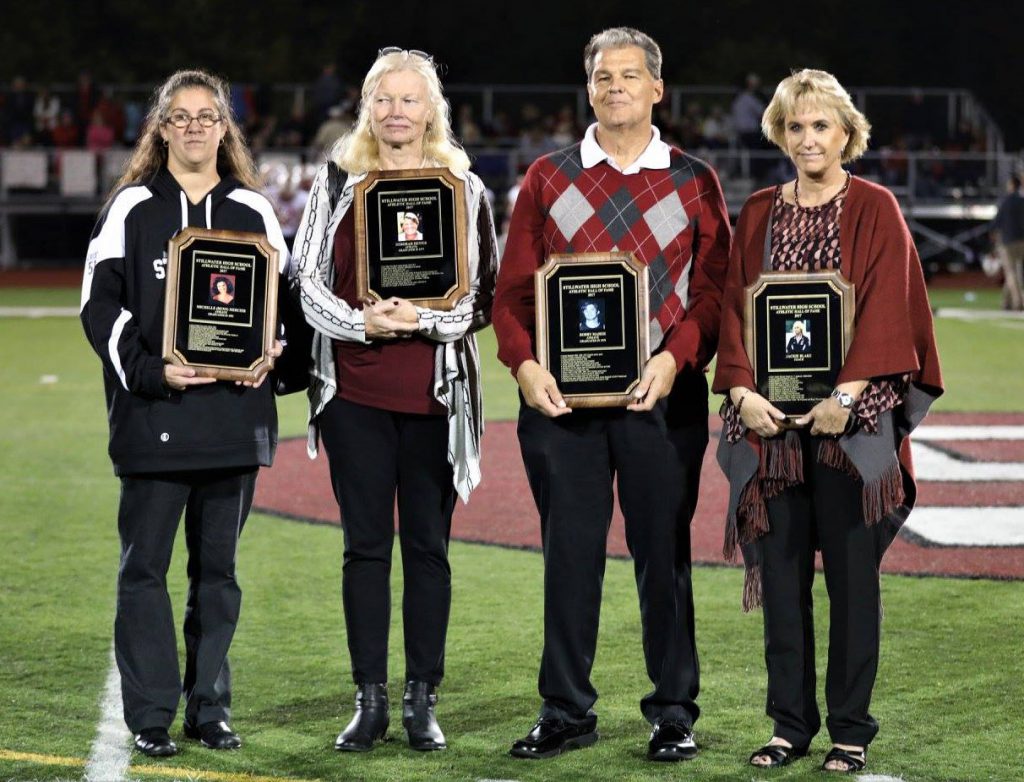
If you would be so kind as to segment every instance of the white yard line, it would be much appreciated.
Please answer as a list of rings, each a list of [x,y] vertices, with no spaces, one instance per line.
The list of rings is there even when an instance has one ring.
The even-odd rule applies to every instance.
[[[958,319],[968,321],[997,320],[1015,320],[1024,319],[1024,312],[1001,310],[954,308],[941,308],[936,311],[936,317]]]
[[[101,715],[84,774],[85,782],[122,782],[127,779],[127,772],[131,757],[130,734],[123,720],[120,679],[114,656],[113,648],[111,648],[110,659],[110,666],[101,703]]]
[[[917,506],[910,515],[904,526],[909,532],[934,544],[944,546],[1024,546],[1024,507],[961,507]]]
[[[24,307],[4,306],[0,308],[0,317],[16,317],[33,318],[56,317],[75,317],[79,315],[79,310],[75,307],[52,307],[34,306]]]

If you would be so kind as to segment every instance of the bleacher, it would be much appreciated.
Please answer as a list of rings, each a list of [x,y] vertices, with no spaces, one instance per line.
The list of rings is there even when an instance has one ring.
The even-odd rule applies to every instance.
[[[853,99],[874,125],[872,149],[852,167],[855,173],[886,184],[896,195],[917,238],[923,258],[955,263],[973,263],[1007,176],[1021,166],[1020,154],[1007,151],[999,128],[970,93],[959,89],[851,88]],[[0,150],[0,270],[42,263],[79,262],[87,237],[74,236],[46,247],[34,241],[44,220],[75,236],[87,230],[128,155],[129,149],[116,147],[99,153],[83,149],[9,148]],[[775,149],[747,149],[736,143],[692,146],[676,136],[685,135],[689,118],[730,102],[736,90],[719,86],[668,86],[657,122],[669,139],[712,163],[719,173],[731,213],[736,214],[746,197],[756,188],[789,178],[788,163]],[[453,85],[446,88],[455,116],[464,109],[487,128],[500,128],[526,104],[548,117],[571,111],[576,132],[591,120],[585,87],[577,85]],[[517,133],[490,134],[467,146],[476,169],[494,193],[499,225],[507,206],[504,195],[536,154]],[[291,171],[318,162],[322,152],[308,148],[274,147],[256,151],[257,162]],[[282,117],[287,108],[305,104],[309,85],[282,84],[270,88],[271,106]],[[113,92],[124,100],[143,104],[151,88],[144,85],[118,85]],[[970,144],[956,137],[963,127],[971,128]],[[922,126],[931,134],[918,139]]]

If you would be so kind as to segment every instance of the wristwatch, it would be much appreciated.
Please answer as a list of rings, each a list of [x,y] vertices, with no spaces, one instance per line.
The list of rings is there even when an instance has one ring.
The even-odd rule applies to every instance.
[[[838,389],[834,389],[831,393],[831,397],[835,398],[841,407],[850,411],[854,403],[853,397],[848,393],[841,391]]]

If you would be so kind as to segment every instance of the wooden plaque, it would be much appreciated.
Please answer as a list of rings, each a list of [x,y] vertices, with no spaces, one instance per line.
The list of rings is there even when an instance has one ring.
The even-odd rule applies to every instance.
[[[163,358],[170,363],[193,368],[199,376],[254,382],[272,369],[274,360],[269,354],[275,339],[279,266],[278,252],[263,234],[188,227],[169,241],[164,321]]]
[[[356,245],[356,281],[358,298],[382,300],[397,296],[431,309],[450,310],[469,290],[469,280],[465,192],[465,183],[445,167],[372,172],[354,186],[354,210]]]
[[[628,252],[553,255],[535,274],[537,355],[539,363],[552,373],[569,407],[603,407],[624,406],[634,401],[633,394],[649,358],[648,285],[647,268]]]
[[[744,336],[746,351],[753,370],[757,391],[788,416],[786,424],[809,411],[813,406],[830,395],[834,388],[853,337],[855,304],[854,286],[837,271],[815,272],[763,272],[756,282],[745,288]]]

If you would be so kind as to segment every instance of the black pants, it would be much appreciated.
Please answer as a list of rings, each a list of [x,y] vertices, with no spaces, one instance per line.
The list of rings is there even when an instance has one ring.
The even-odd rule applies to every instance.
[[[447,459],[448,427],[446,416],[399,413],[368,407],[337,398],[329,403],[320,416],[321,435],[329,458],[332,485],[339,504],[345,541],[342,593],[353,679],[358,684],[386,682],[391,603],[390,582],[396,492],[404,578],[403,615],[407,679],[439,684],[444,675],[444,654],[451,599],[451,574],[447,556],[451,521],[455,499],[452,469]]]
[[[689,525],[696,503],[702,457],[708,441],[706,393],[703,377],[704,396],[681,395],[695,414],[676,421],[665,399],[651,413],[576,409],[569,415],[552,420],[522,404],[517,429],[529,481],[540,514],[545,567],[544,644],[538,686],[543,700],[541,716],[577,722],[586,716],[598,697],[590,679],[596,648],[608,532],[613,510],[613,480],[617,480],[619,499],[625,521],[627,546],[633,558],[640,603],[643,648],[648,675],[655,688],[641,700],[641,709],[647,720],[674,719],[692,725],[698,716],[699,667],[695,642],[691,578]]]
[[[825,691],[828,730],[833,742],[866,747],[877,733],[878,725],[868,711],[879,658],[881,610],[878,564],[887,541],[885,525],[865,526],[862,505],[862,482],[816,461],[819,439],[802,432],[805,482],[767,502],[770,532],[761,539],[766,664],[768,673],[767,714],[775,721],[775,734],[799,746],[807,745],[822,725],[817,704],[812,595],[816,546],[820,547],[830,608],[828,658]]]
[[[125,720],[132,733],[151,727],[170,727],[183,691],[186,699],[185,720],[198,724],[230,719],[231,683],[227,654],[239,617],[241,592],[235,577],[237,543],[252,502],[258,467],[206,471],[122,477],[118,523],[121,545],[115,625],[115,655],[120,673]],[[184,681],[180,677],[173,617],[166,579],[176,533],[184,509],[189,583],[184,620],[186,656]]]

